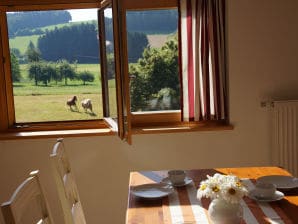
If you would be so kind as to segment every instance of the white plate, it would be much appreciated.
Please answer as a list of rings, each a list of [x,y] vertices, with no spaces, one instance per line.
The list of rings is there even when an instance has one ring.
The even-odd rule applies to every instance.
[[[169,177],[167,177],[165,178],[160,182],[172,185],[176,187],[179,187],[187,185],[193,182],[193,180],[191,178],[187,177],[186,176],[183,183],[175,184],[174,184],[170,181]]]
[[[282,192],[278,191],[277,190],[272,198],[264,198],[256,196],[255,191],[256,193],[256,189],[254,189],[249,192],[248,197],[249,197],[254,200],[261,202],[270,202],[277,201],[283,199],[284,195]]]
[[[174,192],[174,188],[170,185],[163,183],[158,183],[154,184],[148,184],[140,185],[133,187],[132,186],[131,193],[134,195],[138,197],[151,199],[155,199],[159,198],[164,197]]]
[[[267,176],[264,176],[257,179],[258,182],[267,182],[275,184],[278,189],[282,189],[287,190],[285,189],[290,189],[298,187],[298,178],[295,178],[291,176],[275,175],[271,175]]]

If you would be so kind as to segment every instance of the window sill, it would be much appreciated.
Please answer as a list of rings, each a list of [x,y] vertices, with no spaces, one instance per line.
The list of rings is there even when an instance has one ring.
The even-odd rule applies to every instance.
[[[109,128],[106,128],[102,129],[86,129],[70,130],[66,130],[46,131],[32,131],[16,132],[12,132],[0,133],[0,140],[8,140],[25,139],[46,138],[70,137],[74,137],[95,136],[101,136],[114,135],[114,133]]]
[[[187,123],[173,124],[163,125],[145,126],[141,126],[133,127],[132,130],[132,134],[149,134],[168,133],[191,132],[204,131],[216,131],[229,130],[233,130],[234,126],[230,124],[215,123],[215,122],[206,123],[186,122]]]

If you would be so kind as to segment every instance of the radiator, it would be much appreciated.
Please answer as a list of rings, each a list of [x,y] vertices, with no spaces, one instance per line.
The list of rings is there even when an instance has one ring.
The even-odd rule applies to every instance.
[[[288,170],[294,176],[298,177],[298,100],[293,101],[274,101],[274,115],[273,120],[274,118],[274,122],[273,130],[274,128],[273,142],[274,146],[273,147],[274,152],[273,155],[273,161],[274,165],[280,166]]]

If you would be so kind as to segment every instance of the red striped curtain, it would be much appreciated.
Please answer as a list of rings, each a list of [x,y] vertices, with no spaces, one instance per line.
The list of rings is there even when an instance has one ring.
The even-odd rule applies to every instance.
[[[227,115],[226,102],[226,95],[225,40],[224,36],[225,26],[225,0],[180,0],[180,40],[181,58],[182,102],[182,121],[189,121],[218,120],[225,120]]]

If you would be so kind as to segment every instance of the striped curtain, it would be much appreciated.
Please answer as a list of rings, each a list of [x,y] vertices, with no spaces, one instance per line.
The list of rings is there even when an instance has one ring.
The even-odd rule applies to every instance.
[[[180,47],[182,91],[182,121],[224,120],[227,118],[226,97],[225,38],[225,0],[180,0]]]

